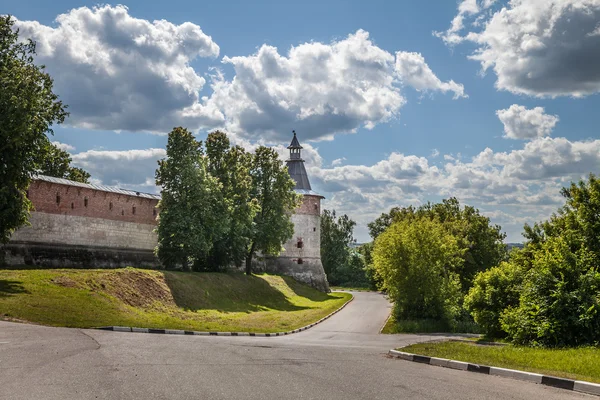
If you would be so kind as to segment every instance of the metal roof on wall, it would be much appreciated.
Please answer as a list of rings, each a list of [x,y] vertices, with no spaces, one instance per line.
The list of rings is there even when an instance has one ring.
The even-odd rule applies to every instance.
[[[36,175],[32,178],[35,180],[48,182],[58,184],[81,187],[101,191],[115,193],[129,196],[145,198],[156,200],[160,200],[161,199],[160,195],[140,192],[108,186],[103,185],[89,184],[77,182],[66,179],[53,177],[42,175]]]

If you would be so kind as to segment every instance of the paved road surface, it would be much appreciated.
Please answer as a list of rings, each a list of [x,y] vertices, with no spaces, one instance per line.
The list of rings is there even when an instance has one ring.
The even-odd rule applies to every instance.
[[[413,335],[377,335],[391,308],[381,295],[373,293],[355,293],[355,300],[335,316],[310,330],[290,336],[270,338],[244,337],[214,337],[142,334],[46,327],[0,322],[0,399],[307,399],[545,399],[591,399],[595,397],[509,379],[459,371],[387,358],[385,353],[390,348],[432,338]]]

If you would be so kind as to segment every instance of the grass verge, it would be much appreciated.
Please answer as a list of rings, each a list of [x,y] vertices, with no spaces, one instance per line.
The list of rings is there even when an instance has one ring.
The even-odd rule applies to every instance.
[[[87,328],[111,325],[206,331],[276,332],[292,330],[312,323],[336,310],[352,297],[349,293],[321,293],[288,277],[265,275],[248,276],[239,274],[169,272],[127,268],[111,270],[40,269],[36,270],[0,270],[0,318],[37,323],[47,325]]]
[[[418,320],[397,320],[392,316],[387,322],[381,332],[385,334],[410,333],[480,333],[480,329],[474,322],[468,321],[460,321],[456,322],[452,325],[442,321],[428,319]]]
[[[480,345],[462,342],[447,341],[449,342],[434,342],[414,344],[397,350],[423,355],[437,357],[491,366],[520,370],[573,379],[600,383],[600,348],[590,347],[564,349],[547,349],[511,346],[496,346]]]
[[[330,286],[331,291],[332,290],[341,291],[350,291],[365,292],[369,292],[374,291],[367,287],[356,287],[348,286],[350,287],[338,286]]]

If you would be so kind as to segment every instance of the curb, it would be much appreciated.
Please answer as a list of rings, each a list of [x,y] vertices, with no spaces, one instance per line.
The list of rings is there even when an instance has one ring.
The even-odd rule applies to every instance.
[[[557,377],[522,371],[482,365],[475,364],[453,360],[420,355],[393,350],[389,350],[388,355],[395,358],[442,367],[473,372],[489,375],[493,375],[511,378],[563,389],[576,391],[594,395],[600,396],[600,384]]]
[[[301,332],[313,327],[331,317],[343,309],[351,302],[354,300],[354,296],[353,296],[339,308],[326,316],[315,322],[306,326],[290,331],[270,333],[237,332],[219,332],[197,331],[180,330],[170,329],[139,328],[135,327],[111,326],[92,328],[95,329],[119,332],[147,333],[156,334],[188,335],[211,336],[234,336],[269,337],[284,336]]]

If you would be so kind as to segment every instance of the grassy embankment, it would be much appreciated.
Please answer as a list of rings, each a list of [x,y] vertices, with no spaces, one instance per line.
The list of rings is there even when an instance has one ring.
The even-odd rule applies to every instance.
[[[112,270],[47,270],[39,269],[17,270],[0,270],[0,319],[24,321],[54,326],[81,327],[96,327],[110,325],[206,331],[278,332],[291,330],[310,324],[336,310],[352,297],[348,293],[325,294],[301,284],[291,278],[271,275],[248,276],[239,274],[201,273],[189,273],[145,270],[127,268]]]
[[[511,346],[492,346],[450,341],[448,342],[435,342],[415,344],[397,350],[423,355],[456,360],[484,365],[520,370],[573,379],[600,383],[600,348],[589,347],[566,349],[548,349]]]
[[[479,327],[473,322],[468,321],[464,322],[455,322],[452,326],[444,322],[435,320],[397,320],[393,317],[388,319],[388,320],[382,331],[385,334],[408,333],[473,333],[477,334],[480,333]]]

